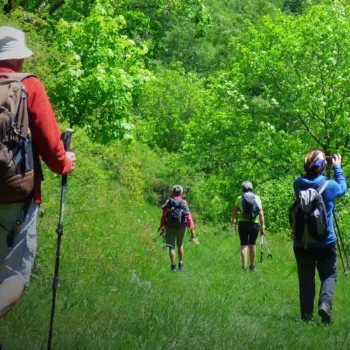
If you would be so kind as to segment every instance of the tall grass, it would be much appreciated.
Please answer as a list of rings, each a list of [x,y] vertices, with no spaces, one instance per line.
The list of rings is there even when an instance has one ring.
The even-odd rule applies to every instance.
[[[305,324],[300,321],[296,268],[290,241],[271,232],[267,236],[274,260],[268,260],[265,250],[263,264],[257,262],[259,273],[242,272],[240,264],[239,240],[236,233],[229,230],[197,226],[197,230],[202,244],[194,246],[185,240],[185,271],[174,274],[170,272],[168,253],[162,250],[161,238],[153,242],[159,224],[160,208],[136,202],[132,194],[100,172],[99,161],[87,147],[78,148],[79,163],[76,172],[69,177],[66,196],[64,223],[61,251],[58,289],[53,338],[53,349],[202,349],[350,349],[350,304],[348,297],[350,277],[343,276],[340,267],[333,312],[335,323],[332,327],[322,326],[317,316],[314,322]],[[0,342],[9,350],[25,350],[43,349],[47,347],[52,292],[51,288],[55,257],[60,189],[60,179],[47,172],[44,187],[45,196],[39,222],[39,249],[30,287],[11,313],[0,322]],[[258,245],[258,261],[260,254],[260,245]]]

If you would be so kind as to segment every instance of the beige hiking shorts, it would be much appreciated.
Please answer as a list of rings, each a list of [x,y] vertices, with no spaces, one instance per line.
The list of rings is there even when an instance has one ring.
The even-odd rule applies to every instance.
[[[15,203],[13,204],[0,204],[0,283],[11,278],[17,278],[22,281],[25,286],[28,286],[30,279],[31,272],[33,267],[36,251],[37,242],[36,237],[36,226],[39,204],[33,203],[30,207],[26,216],[23,222],[18,228],[17,232],[14,238],[14,244],[12,247],[8,247],[7,240],[8,231],[12,230],[17,220],[21,220],[22,217],[23,203]]]

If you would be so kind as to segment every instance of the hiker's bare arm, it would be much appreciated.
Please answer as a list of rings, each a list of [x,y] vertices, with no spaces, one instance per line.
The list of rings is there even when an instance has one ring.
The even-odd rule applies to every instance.
[[[261,205],[261,209],[259,214],[260,228],[261,235],[264,235],[265,233],[265,223],[264,212],[262,207]]]
[[[237,215],[239,208],[238,206],[235,206],[232,213],[232,218],[231,222],[232,220],[231,225],[233,227],[235,227]]]

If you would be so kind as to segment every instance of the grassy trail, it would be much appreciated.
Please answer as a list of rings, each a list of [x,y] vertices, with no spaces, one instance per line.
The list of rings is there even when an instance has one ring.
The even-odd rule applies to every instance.
[[[299,321],[299,309],[296,268],[290,241],[266,232],[273,259],[269,261],[265,250],[263,264],[257,263],[258,273],[243,272],[241,268],[239,240],[237,234],[227,229],[221,231],[198,224],[197,229],[202,244],[195,246],[185,241],[185,272],[171,274],[168,255],[162,248],[162,241],[153,242],[159,222],[161,209],[146,205],[135,205],[135,201],[129,193],[114,183],[106,181],[97,185],[91,172],[82,173],[78,170],[69,180],[66,200],[64,224],[65,232],[62,238],[61,259],[52,349],[73,350],[79,349],[124,350],[144,349],[149,350],[176,349],[186,350],[267,349],[350,349],[350,304],[348,296],[350,276],[343,276],[340,267],[333,312],[335,323],[332,327],[322,326],[318,317],[311,323],[305,324]],[[31,285],[13,311],[0,322],[0,342],[9,350],[27,350],[46,349],[51,308],[52,278],[54,267],[60,189],[58,179],[47,172],[44,193],[46,194],[39,222],[39,248]],[[257,258],[261,255],[259,244]]]
[[[269,243],[274,259],[269,261],[265,250],[263,264],[258,263],[259,273],[242,272],[240,266],[238,236],[228,231],[219,235],[202,234],[200,245],[194,246],[186,242],[185,272],[174,274],[170,272],[167,252],[162,251],[162,241],[152,243],[159,212],[151,208],[141,208],[136,212],[124,212],[124,221],[118,220],[113,225],[112,214],[105,213],[74,228],[74,214],[68,215],[66,233],[63,237],[60,276],[60,286],[58,291],[53,343],[53,349],[288,349],[346,349],[350,348],[349,327],[348,277],[339,276],[333,314],[336,322],[332,327],[322,326],[317,318],[314,323],[306,324],[299,321],[296,269],[290,243],[269,237]],[[51,282],[54,259],[55,235],[47,232],[45,245],[42,236],[38,260],[37,275],[20,304],[1,324],[0,331],[2,341],[11,349],[46,349],[51,301]],[[96,231],[97,226],[102,228],[101,232]]]

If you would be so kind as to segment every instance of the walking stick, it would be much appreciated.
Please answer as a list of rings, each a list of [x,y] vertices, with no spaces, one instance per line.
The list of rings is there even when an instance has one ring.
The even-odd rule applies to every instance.
[[[264,262],[263,261],[263,248],[264,236],[261,236],[261,242],[260,249],[261,247],[260,259],[260,263]]]
[[[344,255],[346,260],[347,265],[348,269],[350,266],[346,252],[346,251],[343,239],[339,228],[338,221],[338,214],[335,208],[333,211],[333,216],[336,228],[336,232],[340,240]]]
[[[269,249],[269,248],[265,235],[263,237],[265,245],[267,250],[268,256],[268,258],[272,260],[272,258],[273,258],[271,253]]]
[[[340,231],[337,218],[337,213],[335,209],[333,211],[333,216],[336,228],[335,232],[338,238],[336,242],[337,242],[337,246],[339,253],[340,258],[342,263],[343,269],[343,274],[346,275],[348,274],[348,271],[346,271],[346,268],[343,257],[344,254],[347,263],[347,267],[349,268],[349,264],[348,259],[346,253],[345,247]],[[341,244],[340,246],[339,242],[340,240]]]
[[[59,219],[58,226],[56,230],[57,236],[57,241],[56,254],[55,267],[53,280],[52,287],[53,294],[52,295],[52,302],[51,313],[49,334],[48,341],[48,350],[51,350],[52,336],[54,319],[56,299],[56,294],[58,286],[58,275],[60,259],[60,252],[61,240],[63,233],[63,217],[64,207],[65,193],[67,182],[67,175],[63,175],[61,183],[61,193],[60,204]],[[64,144],[65,151],[70,151],[70,146],[73,129],[68,129],[62,133],[61,138]]]
[[[339,253],[340,258],[343,268],[344,271],[343,272],[344,275],[346,275],[349,273],[346,270],[345,264],[344,263],[342,251],[339,243],[339,241],[337,238],[336,243],[337,241],[337,246]]]

